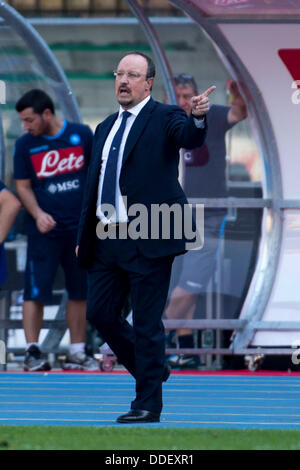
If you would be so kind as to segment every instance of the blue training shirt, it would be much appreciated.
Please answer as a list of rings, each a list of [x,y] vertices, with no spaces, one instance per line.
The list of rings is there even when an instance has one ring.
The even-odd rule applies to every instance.
[[[57,223],[56,227],[46,235],[50,236],[66,230],[77,229],[80,215],[85,179],[91,152],[93,135],[89,127],[81,124],[64,121],[61,131],[56,136],[33,136],[27,133],[17,139],[14,154],[14,176],[15,180],[26,179],[31,179],[33,192],[41,209],[50,214]],[[30,215],[29,233],[37,231],[35,222]]]

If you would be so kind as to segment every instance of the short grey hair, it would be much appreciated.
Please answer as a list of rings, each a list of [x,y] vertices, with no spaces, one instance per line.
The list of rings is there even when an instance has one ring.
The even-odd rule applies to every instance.
[[[193,76],[191,75],[186,74],[182,73],[183,74],[175,74],[174,73],[173,78],[175,85],[184,87],[188,85],[191,86],[195,95],[198,95],[198,88],[195,80]]]

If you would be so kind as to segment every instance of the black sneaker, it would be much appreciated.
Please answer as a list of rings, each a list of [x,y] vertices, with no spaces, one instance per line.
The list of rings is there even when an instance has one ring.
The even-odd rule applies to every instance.
[[[167,362],[173,370],[174,369],[196,369],[198,368],[200,364],[200,360],[199,356],[195,355],[179,354],[173,354],[175,355],[171,355],[168,359]]]
[[[63,366],[64,371],[65,370],[73,370],[94,371],[99,371],[100,366],[98,361],[91,357],[87,356],[85,352],[80,351],[72,355],[68,354],[66,358],[66,360]]]
[[[47,360],[41,357],[42,355],[40,350],[37,346],[33,345],[32,344],[28,350],[27,350],[25,354],[24,367],[24,371],[46,371],[51,370],[51,367]]]

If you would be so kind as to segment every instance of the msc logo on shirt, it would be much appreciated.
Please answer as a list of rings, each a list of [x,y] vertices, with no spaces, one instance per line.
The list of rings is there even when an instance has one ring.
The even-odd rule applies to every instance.
[[[69,191],[76,190],[80,188],[80,182],[77,178],[73,180],[66,181],[59,183],[52,183],[47,187],[48,191],[52,194],[60,193]]]

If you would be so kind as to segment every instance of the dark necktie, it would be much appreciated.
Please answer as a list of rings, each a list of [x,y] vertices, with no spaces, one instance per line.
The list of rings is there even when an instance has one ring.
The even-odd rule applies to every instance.
[[[101,204],[112,204],[115,208],[116,200],[116,180],[117,170],[118,158],[120,147],[126,124],[127,118],[132,114],[125,110],[122,114],[122,121],[120,126],[114,137],[110,148],[105,170],[101,199]]]

